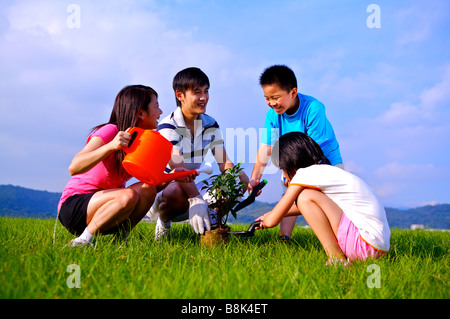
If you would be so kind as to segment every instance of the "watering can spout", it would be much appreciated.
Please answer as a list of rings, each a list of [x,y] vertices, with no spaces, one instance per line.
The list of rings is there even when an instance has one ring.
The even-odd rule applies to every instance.
[[[174,180],[189,176],[190,175],[197,173],[198,174],[202,173],[211,174],[213,171],[212,164],[208,162],[206,162],[203,166],[196,170],[190,170],[178,172],[167,173],[163,173],[159,176],[158,180],[158,184],[163,183]]]

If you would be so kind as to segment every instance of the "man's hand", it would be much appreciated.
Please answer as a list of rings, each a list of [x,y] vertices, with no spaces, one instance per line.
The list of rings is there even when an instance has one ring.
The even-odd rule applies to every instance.
[[[189,183],[194,181],[195,179],[195,178],[200,174],[196,172],[189,175],[175,180],[176,182],[185,183]],[[187,169],[182,167],[177,167],[179,168],[176,168],[169,173],[172,173],[177,172],[188,171]]]
[[[196,197],[188,199],[189,203],[189,218],[190,224],[196,234],[204,234],[206,225],[206,230],[211,230],[211,225],[209,217],[208,209],[207,205],[201,196]]]

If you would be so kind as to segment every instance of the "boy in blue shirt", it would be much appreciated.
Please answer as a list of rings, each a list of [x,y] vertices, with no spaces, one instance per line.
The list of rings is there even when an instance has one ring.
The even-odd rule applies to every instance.
[[[325,108],[323,104],[313,97],[299,93],[297,86],[297,81],[294,72],[286,66],[282,65],[275,65],[265,69],[260,78],[260,84],[263,90],[267,104],[270,108],[267,113],[264,126],[264,131],[261,144],[257,154],[248,189],[249,193],[260,181],[271,155],[272,147],[278,138],[287,133],[297,131],[305,133],[318,143],[326,157],[327,157],[331,164],[343,168],[342,160],[338,143],[333,129],[325,114]],[[296,216],[284,218],[280,225],[281,234],[280,239],[289,240],[296,220]],[[282,178],[283,187],[285,192],[287,182]],[[291,209],[297,209],[294,204]]]

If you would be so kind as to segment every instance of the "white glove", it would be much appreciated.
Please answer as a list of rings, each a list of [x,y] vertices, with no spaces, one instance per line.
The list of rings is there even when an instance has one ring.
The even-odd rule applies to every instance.
[[[188,199],[189,203],[189,218],[190,224],[194,231],[198,234],[204,234],[206,225],[206,230],[211,230],[211,225],[209,217],[208,209],[207,205],[201,196],[196,197]]]

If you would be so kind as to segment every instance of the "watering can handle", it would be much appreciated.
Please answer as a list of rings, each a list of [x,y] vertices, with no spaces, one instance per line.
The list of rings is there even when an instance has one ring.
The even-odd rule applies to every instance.
[[[123,147],[122,148],[125,153],[128,153],[129,149],[132,145],[133,143],[139,135],[143,133],[144,130],[138,127],[133,127],[127,132],[132,135],[131,136],[130,140],[127,146]]]

